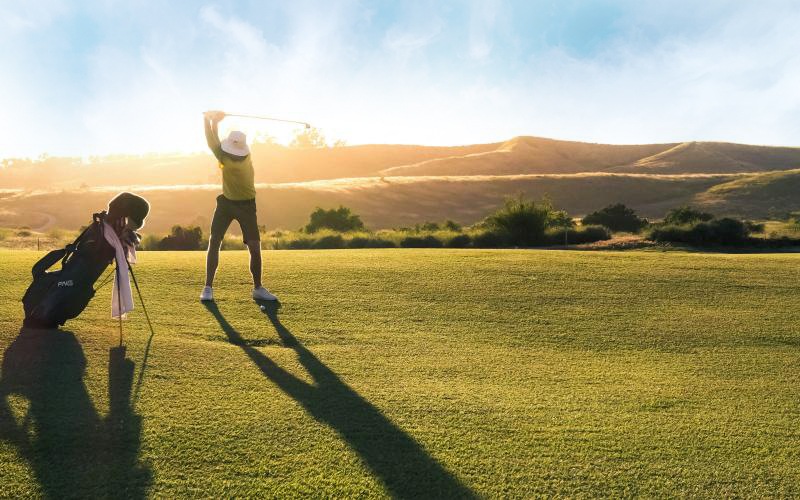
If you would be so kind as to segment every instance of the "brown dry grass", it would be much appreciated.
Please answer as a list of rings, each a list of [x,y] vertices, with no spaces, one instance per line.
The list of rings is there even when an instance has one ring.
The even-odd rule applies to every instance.
[[[361,215],[367,226],[375,229],[413,225],[422,221],[452,219],[464,224],[470,224],[480,220],[503,203],[506,197],[521,193],[534,198],[549,197],[557,207],[565,209],[574,216],[580,216],[612,203],[623,202],[650,217],[660,217],[667,209],[691,201],[695,195],[718,183],[730,180],[731,176],[667,176],[582,174],[578,175],[541,175],[513,176],[385,178],[347,179],[325,182],[260,185],[258,191],[259,220],[269,228],[295,229],[306,223],[309,213],[318,206],[330,208],[343,204]],[[103,209],[110,198],[125,186],[85,190],[78,194],[57,192],[15,195],[0,201],[0,226],[34,225],[44,213],[57,217],[57,227],[74,229],[88,222],[92,213]],[[167,232],[173,224],[196,224],[207,229],[214,208],[218,185],[156,188],[141,186],[133,190],[149,199],[153,207],[145,231]]]

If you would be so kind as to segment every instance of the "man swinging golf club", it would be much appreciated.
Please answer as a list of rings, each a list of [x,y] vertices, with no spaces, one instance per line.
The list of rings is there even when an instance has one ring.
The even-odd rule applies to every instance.
[[[220,142],[218,134],[218,123],[227,115],[221,111],[209,111],[204,114],[204,126],[208,145],[216,158],[222,171],[223,183],[223,193],[217,197],[217,203],[211,225],[211,231],[207,253],[206,282],[200,296],[200,301],[213,301],[213,282],[218,265],[220,247],[224,236],[232,221],[236,220],[240,225],[244,242],[248,247],[250,255],[250,269],[254,287],[252,294],[253,300],[277,300],[277,297],[264,288],[261,281],[262,269],[260,238],[257,222],[255,196],[254,171],[245,134],[240,131],[232,131],[226,139]]]

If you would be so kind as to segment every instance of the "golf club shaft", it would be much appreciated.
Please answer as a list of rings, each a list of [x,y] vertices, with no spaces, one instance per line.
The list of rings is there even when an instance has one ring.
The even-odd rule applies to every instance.
[[[307,128],[311,128],[310,124],[306,122],[269,117],[245,114],[235,113],[227,113],[226,111],[225,116],[230,116],[248,118],[266,120],[288,123],[293,123],[302,125]]]

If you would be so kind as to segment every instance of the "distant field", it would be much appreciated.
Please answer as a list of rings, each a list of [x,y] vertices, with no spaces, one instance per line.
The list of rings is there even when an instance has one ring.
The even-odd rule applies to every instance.
[[[342,205],[352,208],[371,229],[409,226],[426,221],[440,221],[451,219],[463,224],[471,224],[481,220],[502,205],[506,197],[522,194],[535,198],[549,197],[558,208],[564,209],[574,216],[581,216],[613,203],[625,203],[646,216],[660,218],[670,209],[694,201],[696,196],[715,185],[739,178],[734,175],[653,175],[599,174],[479,176],[423,177],[373,177],[293,183],[258,185],[257,199],[259,222],[270,228],[296,229],[307,223],[309,214],[317,207],[332,208]],[[146,197],[153,206],[144,231],[168,232],[174,224],[198,224],[207,231],[215,205],[215,199],[221,190],[218,184],[209,185],[101,187],[69,192],[60,191],[19,193],[0,200],[0,227],[15,227],[76,229],[88,223],[92,213],[104,209],[109,199],[122,190],[129,189]]]
[[[141,253],[138,274],[157,331],[146,357],[147,328],[139,308],[125,321],[127,360],[109,357],[118,325],[109,318],[110,289],[102,289],[83,316],[52,337],[17,337],[22,316],[19,300],[29,280],[29,267],[41,253],[0,250],[0,348],[3,354],[0,411],[0,497],[67,496],[130,498],[145,496],[271,497],[310,496],[355,497],[485,496],[494,498],[546,496],[745,497],[790,497],[800,495],[800,294],[800,256],[640,252],[385,250],[265,252],[267,283],[283,300],[281,309],[262,312],[248,298],[245,252],[224,253],[217,289],[218,309],[207,309],[198,302],[203,253]]]
[[[800,148],[707,142],[625,145],[599,144],[519,135],[501,142],[447,147],[415,145],[380,144],[297,149],[257,142],[252,145],[256,183],[280,183],[360,177],[559,174],[580,173],[701,174],[723,174],[790,170],[800,168]],[[201,184],[218,181],[219,172],[212,155],[207,151],[191,154],[153,154],[137,156],[120,155],[86,158],[43,157],[39,159],[0,159],[0,189],[53,190],[68,190],[109,185],[126,185]]]
[[[545,196],[574,216],[581,216],[613,203],[624,203],[649,218],[660,218],[671,208],[688,203],[720,215],[731,215],[751,219],[784,218],[791,212],[800,210],[800,199],[795,195],[800,179],[800,148],[759,146],[710,142],[628,145],[608,145],[523,136],[502,142],[448,147],[405,145],[367,145],[297,149],[262,143],[253,143],[253,159],[258,190],[259,220],[269,228],[297,229],[317,206],[332,208],[342,204],[354,209],[372,229],[408,226],[428,220],[452,219],[470,225],[498,207],[505,197],[521,194],[538,198]],[[44,157],[38,160],[14,159],[0,161],[0,227],[27,226],[40,232],[55,228],[72,230],[86,223],[92,212],[103,209],[109,198],[121,190],[141,192],[155,203],[149,222],[151,230],[167,232],[173,224],[208,226],[216,196],[220,191],[221,173],[210,153],[103,157],[89,159]]]

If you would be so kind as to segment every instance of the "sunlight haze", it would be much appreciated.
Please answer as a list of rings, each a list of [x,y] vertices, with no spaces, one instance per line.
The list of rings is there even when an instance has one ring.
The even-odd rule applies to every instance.
[[[204,151],[201,111],[212,109],[279,116],[311,122],[331,140],[344,140],[349,144],[382,143],[449,145],[495,142],[522,135],[622,144],[709,140],[778,145],[800,145],[800,68],[800,5],[786,1],[746,2],[521,1],[371,2],[347,1],[311,2],[169,2],[61,1],[11,2],[0,2],[0,136],[0,157]],[[228,120],[222,128],[241,127],[251,136],[266,133],[285,143],[295,129],[287,125]]]

